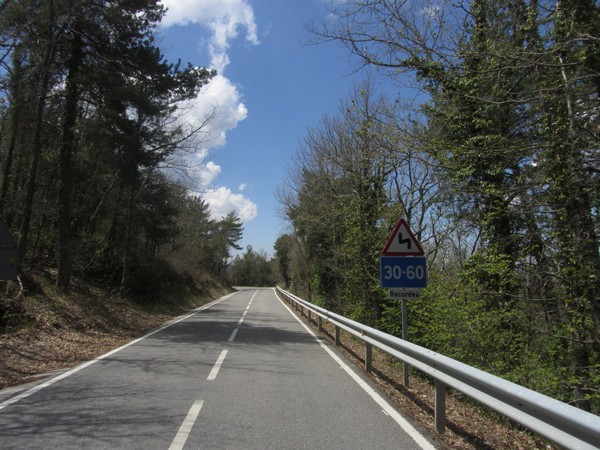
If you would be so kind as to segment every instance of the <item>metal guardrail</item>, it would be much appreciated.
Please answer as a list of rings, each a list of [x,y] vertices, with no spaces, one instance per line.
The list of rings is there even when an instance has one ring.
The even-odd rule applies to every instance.
[[[427,349],[349,319],[308,302],[278,287],[275,291],[286,301],[302,312],[307,309],[309,321],[312,313],[316,314],[320,331],[323,318],[335,325],[335,344],[339,345],[339,334],[341,328],[365,341],[365,370],[370,371],[372,367],[371,355],[373,346],[378,348],[427,374],[435,380],[435,425],[438,432],[445,432],[445,405],[446,387],[450,386],[531,430],[566,448],[579,450],[600,448],[600,417],[498,377]]]

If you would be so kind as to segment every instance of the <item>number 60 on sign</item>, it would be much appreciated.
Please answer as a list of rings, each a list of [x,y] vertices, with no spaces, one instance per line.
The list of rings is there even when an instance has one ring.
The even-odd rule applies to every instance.
[[[426,257],[384,257],[380,259],[381,288],[424,288],[427,284]]]

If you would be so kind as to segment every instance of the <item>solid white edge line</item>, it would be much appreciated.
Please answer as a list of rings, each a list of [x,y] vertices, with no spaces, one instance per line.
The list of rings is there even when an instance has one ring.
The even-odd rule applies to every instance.
[[[273,290],[275,296],[289,312],[306,330],[319,344],[341,367],[388,415],[424,450],[435,450],[435,448],[418,430],[398,413],[391,404],[387,401],[361,378],[357,373],[335,354],[302,320],[295,315],[285,302],[280,299]]]
[[[211,381],[215,379],[229,350],[223,350],[219,356],[207,378],[208,381]]]
[[[195,423],[203,405],[203,400],[199,400],[194,402],[182,424],[179,429],[169,449],[170,450],[180,450],[184,448],[184,446]]]
[[[10,405],[28,397],[37,392],[86,368],[97,362],[107,358],[118,352],[176,324],[193,316],[199,312],[203,311],[227,299],[236,292],[224,296],[214,301],[195,309],[194,312],[174,320],[153,331],[122,346],[112,350],[107,353],[73,368],[26,391],[0,403],[0,410]]]

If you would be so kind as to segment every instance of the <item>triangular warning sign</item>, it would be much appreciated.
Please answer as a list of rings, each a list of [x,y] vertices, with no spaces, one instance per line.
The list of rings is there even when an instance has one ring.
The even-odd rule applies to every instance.
[[[424,252],[420,244],[404,219],[400,219],[396,225],[382,252],[382,255],[387,256],[423,256]]]

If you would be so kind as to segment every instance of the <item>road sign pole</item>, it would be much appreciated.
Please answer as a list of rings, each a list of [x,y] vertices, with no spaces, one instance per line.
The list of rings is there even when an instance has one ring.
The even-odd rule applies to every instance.
[[[404,219],[399,219],[386,244],[382,251],[382,256],[380,260],[380,287],[389,289],[389,299],[400,299],[402,311],[402,339],[408,342],[408,332],[407,325],[408,321],[407,298],[420,298],[419,289],[427,287],[427,266],[422,247]],[[403,383],[406,388],[409,384],[409,364],[403,361]]]
[[[408,315],[407,308],[407,303],[406,299],[401,299],[402,313],[402,339],[408,341],[407,324],[408,323],[407,316]],[[409,387],[409,366],[407,362],[403,362],[403,383],[405,387]]]

